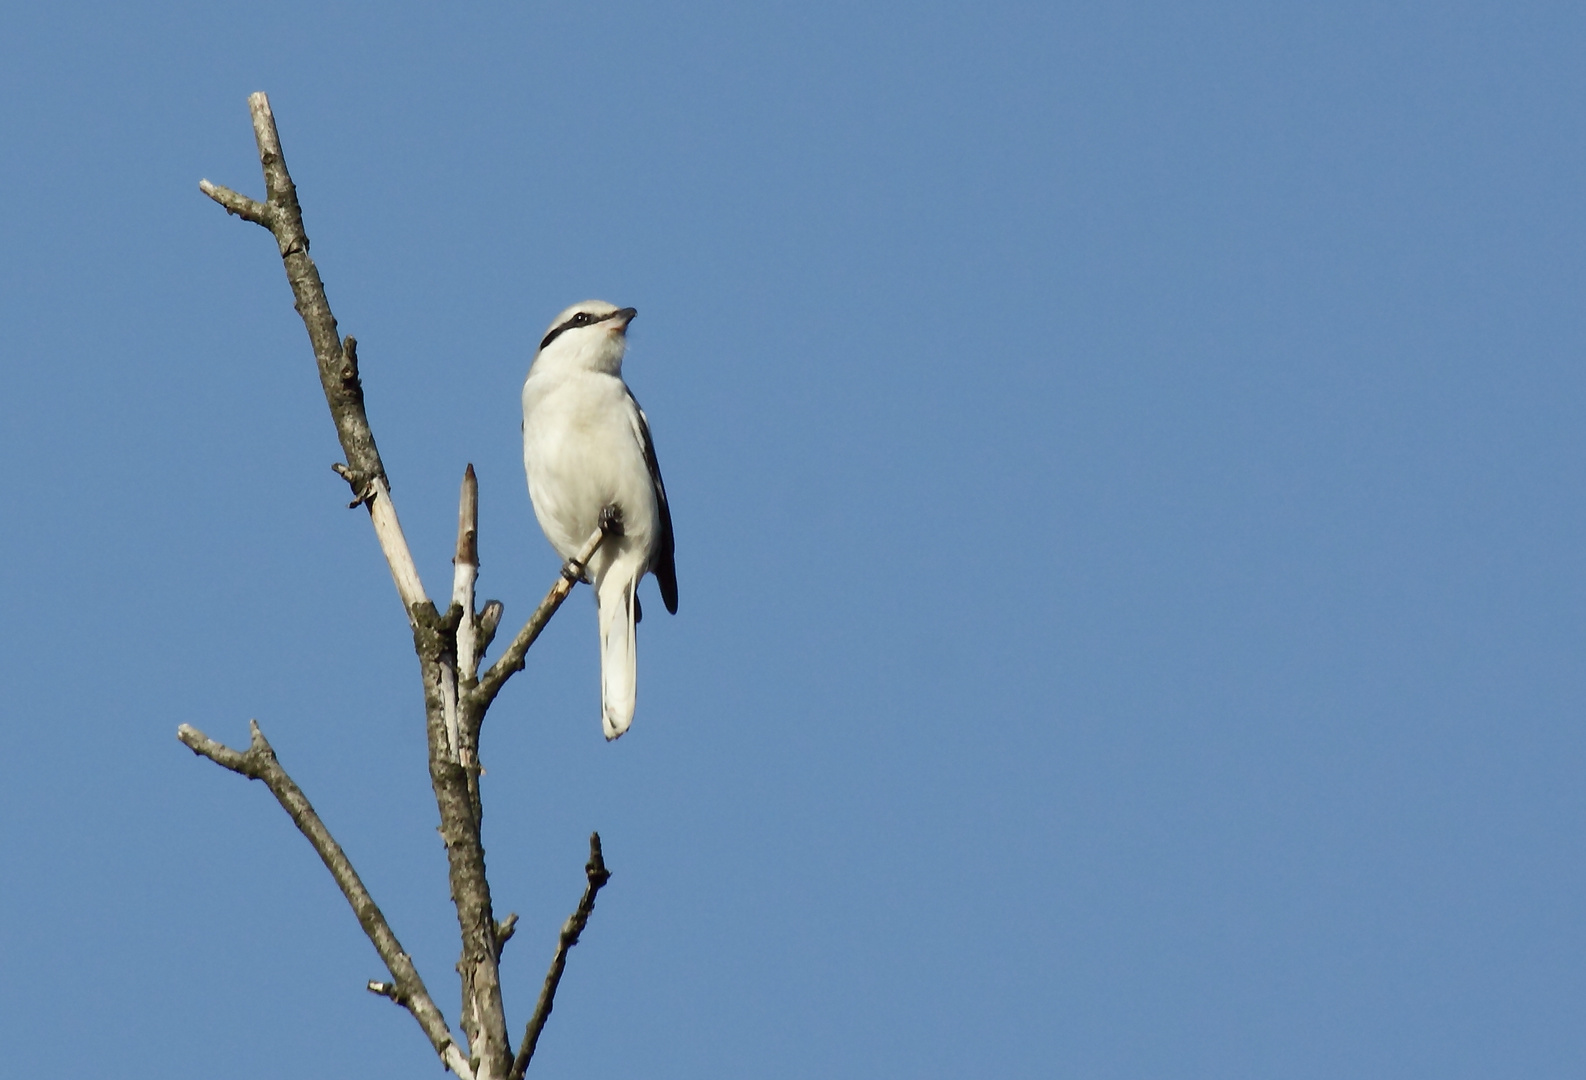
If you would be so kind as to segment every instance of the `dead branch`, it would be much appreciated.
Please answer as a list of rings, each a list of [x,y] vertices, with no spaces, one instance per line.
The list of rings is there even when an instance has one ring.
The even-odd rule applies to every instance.
[[[554,998],[564,970],[568,951],[577,944],[592,912],[597,894],[611,876],[604,863],[599,832],[590,834],[590,859],[586,865],[586,887],[575,911],[563,925],[555,952],[533,1014],[527,1025],[522,1043],[514,1060],[508,1080],[521,1080],[537,1046],[541,1033],[554,1005]]]
[[[231,751],[184,725],[179,736],[192,749],[241,774],[265,780],[330,868],[392,974],[394,982],[370,981],[367,989],[402,1004],[418,1019],[446,1066],[467,1080],[504,1080],[524,1053],[514,1058],[507,1033],[498,968],[501,947],[514,931],[517,916],[495,921],[481,837],[482,809],[479,790],[478,739],[484,714],[508,678],[523,667],[526,652],[574,586],[605,536],[622,528],[614,507],[577,557],[564,564],[561,577],[504,654],[481,678],[475,678],[479,661],[496,633],[503,611],[498,600],[473,611],[478,567],[477,482],[470,464],[463,483],[451,607],[442,615],[428,599],[390,497],[390,486],[367,419],[355,338],[341,338],[309,247],[296,190],[288,172],[268,99],[260,92],[248,99],[268,196],[263,203],[203,180],[200,189],[229,212],[269,229],[276,240],[299,313],[311,340],[322,387],[347,462],[333,467],[351,486],[354,506],[366,506],[411,627],[423,683],[429,768],[447,854],[450,886],[463,944],[457,968],[462,984],[461,1026],[468,1051],[454,1044],[440,1014],[344,855],[277,762],[255,725],[253,746],[246,752]],[[587,873],[591,885],[574,918],[564,928],[553,971],[528,1032],[527,1055],[531,1055],[550,1008],[567,949],[576,943],[606,872],[595,836]]]
[[[213,184],[206,179],[200,181],[200,190],[226,209],[228,213],[268,228],[273,228],[273,212],[270,206],[256,201],[226,187]]]
[[[388,480],[367,418],[354,339],[341,340],[319,273],[311,257],[296,190],[286,165],[272,111],[265,93],[254,93],[248,100],[266,186],[266,202],[258,203],[204,179],[199,189],[230,212],[268,228],[277,241],[298,311],[311,339],[322,387],[348,464],[338,470],[348,481],[357,500],[367,506],[404,608],[413,620],[412,607],[429,602],[390,498]]]
[[[345,896],[360,924],[394,980],[382,993],[408,1010],[423,1030],[444,1064],[460,1077],[472,1078],[475,1074],[453,1040],[445,1019],[428,992],[418,972],[344,852],[324,824],[300,788],[285,771],[255,720],[250,722],[251,744],[247,751],[238,751],[213,741],[189,725],[180,725],[177,737],[195,753],[245,777],[263,782],[313,847]]]

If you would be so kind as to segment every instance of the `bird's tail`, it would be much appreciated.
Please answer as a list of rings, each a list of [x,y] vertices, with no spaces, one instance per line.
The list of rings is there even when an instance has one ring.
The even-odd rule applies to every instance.
[[[608,741],[621,736],[631,724],[636,702],[636,598],[637,578],[618,573],[606,577],[597,587],[598,619],[601,642],[602,710],[603,731]]]

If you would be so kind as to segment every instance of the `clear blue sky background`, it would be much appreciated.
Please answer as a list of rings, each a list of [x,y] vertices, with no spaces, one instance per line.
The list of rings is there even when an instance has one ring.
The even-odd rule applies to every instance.
[[[627,375],[651,417],[677,520],[681,613],[667,618],[648,584],[635,728],[613,747],[600,740],[593,604],[575,595],[489,719],[486,834],[499,911],[524,917],[504,962],[512,1021],[520,1031],[598,827],[615,875],[571,964],[535,1072],[566,1077],[1579,1077],[1586,1069],[1586,764],[1583,253],[1586,249],[1586,9],[1575,3],[948,4],[16,5],[0,38],[0,590],[0,717],[0,1033],[8,1073],[132,1078],[435,1077],[439,1067],[409,1017],[361,987],[382,968],[321,866],[265,791],[190,755],[173,737],[183,721],[237,744],[254,715],[343,842],[454,1021],[456,936],[425,772],[418,682],[404,622],[363,513],[346,511],[333,434],[272,240],[202,198],[199,177],[260,193],[245,95],[270,92],[336,315],[361,340],[371,415],[423,575],[443,591],[463,464],[482,477],[484,589],[517,626],[557,570],[529,509],[518,452],[518,388],[544,324],[566,304],[592,295],[639,307]]]

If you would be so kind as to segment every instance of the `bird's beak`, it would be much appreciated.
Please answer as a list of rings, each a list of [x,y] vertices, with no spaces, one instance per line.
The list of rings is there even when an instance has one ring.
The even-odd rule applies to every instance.
[[[612,314],[611,319],[617,324],[617,328],[619,332],[625,333],[628,325],[638,313],[634,307],[626,307]]]

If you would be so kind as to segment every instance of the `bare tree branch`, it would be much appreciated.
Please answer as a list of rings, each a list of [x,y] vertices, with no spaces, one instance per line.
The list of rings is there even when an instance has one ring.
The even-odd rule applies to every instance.
[[[238,751],[213,741],[189,725],[180,725],[177,737],[194,752],[238,774],[264,783],[313,847],[343,893],[363,929],[395,981],[383,993],[411,1012],[445,1065],[465,1080],[472,1080],[474,1071],[455,1043],[443,1015],[430,997],[418,972],[350,862],[298,786],[285,771],[255,720],[250,721],[251,745],[247,751]]]
[[[231,212],[269,228],[276,239],[298,310],[310,337],[322,385],[348,465],[338,470],[347,479],[358,501],[366,504],[404,607],[411,621],[413,606],[428,601],[390,497],[388,480],[368,421],[359,374],[355,339],[342,342],[317,269],[311,257],[296,190],[286,165],[267,95],[255,92],[248,100],[266,186],[266,201],[262,204],[203,180],[200,190]]]
[[[463,950],[457,966],[462,984],[461,1024],[469,1042],[471,1060],[480,1079],[499,1080],[510,1067],[511,1054],[500,988],[496,928],[481,836],[482,810],[479,798],[477,767],[465,767],[450,751],[445,725],[443,686],[446,674],[441,662],[455,642],[455,625],[432,615],[422,615],[414,633],[423,679],[430,775],[440,818],[440,833],[447,850],[451,897],[456,909]],[[469,740],[479,728],[470,721],[459,733],[464,746],[477,746]]]
[[[486,652],[496,636],[500,621],[504,613],[504,605],[498,600],[489,600],[479,612],[477,652],[480,657]]]
[[[602,526],[591,536],[577,556],[564,564],[559,578],[506,651],[479,679],[476,685],[466,691],[472,711],[481,718],[511,675],[524,669],[526,653],[569,594],[574,584],[582,579],[585,567],[607,535],[607,527]]]
[[[223,186],[213,184],[206,179],[200,181],[200,191],[221,205],[229,213],[260,225],[268,229],[273,227],[272,211],[270,207]]]
[[[369,992],[386,997],[394,1002],[398,1001],[398,989],[395,984],[370,979],[366,984],[366,988]]]
[[[445,666],[454,656],[456,619],[440,615],[427,598],[391,502],[388,481],[368,422],[359,374],[355,339],[342,341],[309,247],[296,191],[287,169],[268,99],[262,93],[250,95],[249,106],[266,186],[269,213],[264,216],[277,242],[294,299],[314,351],[321,383],[347,463],[336,470],[348,480],[356,500],[366,505],[411,626],[423,680],[430,772],[441,820],[440,831],[447,850],[451,890],[463,941],[459,970],[463,985],[462,1027],[468,1042],[468,1069],[482,1080],[498,1080],[510,1067],[511,1055],[496,966],[495,927],[481,841],[477,788],[451,752],[446,730],[443,687],[453,681]]]
[[[276,240],[295,302],[313,347],[321,384],[347,462],[333,467],[351,486],[354,506],[365,504],[410,624],[423,682],[429,769],[448,858],[449,880],[463,945],[457,968],[462,984],[461,1026],[468,1050],[456,1045],[413,968],[340,851],[254,727],[254,744],[247,752],[229,750],[184,725],[178,734],[189,747],[234,771],[266,781],[330,868],[392,973],[394,982],[369,981],[368,989],[403,1004],[418,1019],[447,1066],[467,1080],[504,1080],[515,1066],[500,992],[499,949],[516,927],[515,915],[500,923],[494,919],[481,834],[483,812],[479,789],[478,738],[484,713],[510,675],[524,667],[524,655],[575,584],[606,535],[621,533],[620,512],[610,506],[583,550],[564,565],[560,579],[503,656],[480,678],[475,678],[480,658],[494,637],[502,615],[501,603],[491,600],[477,615],[473,609],[477,570],[477,481],[470,465],[463,485],[451,607],[442,615],[428,599],[399,522],[365,408],[355,338],[341,338],[310,250],[295,187],[288,172],[268,99],[260,92],[248,99],[268,196],[262,203],[204,180],[200,189],[229,212],[269,228]],[[554,971],[556,979],[606,877],[597,837],[592,838],[591,886],[574,920],[565,926]],[[550,1009],[553,978],[536,1011],[529,1054]]]
[[[560,933],[556,950],[533,1014],[527,1025],[522,1043],[514,1060],[507,1080],[521,1080],[536,1049],[539,1038],[554,1006],[554,998],[564,970],[568,951],[577,944],[593,910],[597,894],[611,876],[604,863],[599,832],[590,834],[590,859],[586,865],[586,888],[575,911],[564,924]]]

